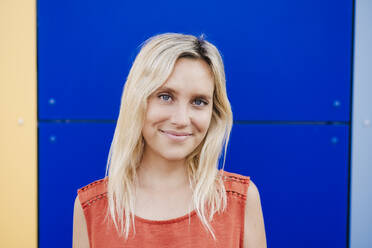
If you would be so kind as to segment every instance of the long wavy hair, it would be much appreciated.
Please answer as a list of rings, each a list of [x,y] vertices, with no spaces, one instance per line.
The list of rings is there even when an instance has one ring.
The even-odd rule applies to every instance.
[[[224,169],[226,152],[232,126],[232,112],[226,91],[224,65],[220,54],[217,48],[205,39],[204,35],[197,37],[192,35],[177,33],[163,33],[150,38],[143,43],[140,51],[136,57],[131,68],[125,84],[122,96],[119,116],[110,148],[106,167],[108,208],[106,218],[110,217],[120,235],[128,239],[131,219],[135,235],[135,193],[136,171],[141,161],[145,143],[142,133],[147,107],[147,98],[167,80],[173,70],[175,63],[179,58],[186,57],[193,59],[201,59],[208,63],[211,69],[214,81],[213,108],[210,125],[206,135],[200,144],[185,158],[190,186],[193,191],[193,206],[202,223],[216,241],[213,229],[209,223],[213,218],[214,214],[223,212],[226,208],[227,198],[222,176],[222,172]],[[224,157],[221,171],[218,170],[218,162],[224,148]]]

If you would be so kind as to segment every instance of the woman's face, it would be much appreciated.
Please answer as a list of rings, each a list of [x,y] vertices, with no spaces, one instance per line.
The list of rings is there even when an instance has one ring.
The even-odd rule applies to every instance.
[[[213,99],[214,83],[211,69],[205,61],[199,59],[185,58],[179,58],[176,63],[173,71],[165,83],[148,98],[148,108],[146,114],[146,118],[142,132],[145,142],[145,153],[151,153],[151,157],[156,156],[160,156],[164,159],[173,161],[178,160],[182,160],[198,146],[206,135],[211,120],[213,104]]]

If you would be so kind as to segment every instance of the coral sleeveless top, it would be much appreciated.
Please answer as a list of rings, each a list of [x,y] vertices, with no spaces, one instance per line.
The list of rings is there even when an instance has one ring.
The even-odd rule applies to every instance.
[[[86,221],[88,234],[89,238],[90,248],[101,248],[105,247],[115,248],[128,247],[132,248],[175,247],[185,248],[204,247],[232,248],[243,247],[244,219],[246,196],[250,178],[234,173],[223,171],[223,179],[227,194],[227,207],[225,211],[219,214],[215,214],[210,224],[213,229],[216,238],[216,242],[204,226],[198,217],[195,210],[184,216],[172,219],[164,220],[147,220],[135,215],[135,226],[136,232],[133,237],[133,226],[131,225],[128,240],[119,236],[112,221],[105,221],[105,216],[108,205],[106,195],[107,178],[96,181],[78,190],[78,196],[83,209]]]

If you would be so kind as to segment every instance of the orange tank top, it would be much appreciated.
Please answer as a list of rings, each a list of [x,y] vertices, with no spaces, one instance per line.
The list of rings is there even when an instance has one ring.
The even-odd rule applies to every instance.
[[[230,248],[243,247],[244,219],[246,195],[250,180],[250,177],[224,171],[223,176],[224,183],[227,194],[227,207],[225,211],[219,214],[217,212],[210,223],[213,229],[216,238],[216,242],[203,225],[194,210],[190,213],[184,216],[167,220],[147,220],[135,215],[135,226],[136,232],[133,238],[133,229],[131,224],[128,240],[119,236],[113,224],[106,224],[111,222],[105,222],[105,216],[108,204],[106,196],[107,192],[106,188],[107,182],[107,178],[96,181],[78,190],[79,199],[83,209],[87,225],[90,248],[101,248],[105,247],[116,248],[123,247],[136,248],[141,247],[145,248],[164,247],[180,247],[185,248],[190,247],[207,247]]]

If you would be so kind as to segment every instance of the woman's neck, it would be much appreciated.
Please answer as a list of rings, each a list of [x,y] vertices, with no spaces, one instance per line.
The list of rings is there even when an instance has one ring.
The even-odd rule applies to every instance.
[[[170,161],[163,158],[154,154],[145,153],[139,166],[137,170],[137,175],[139,187],[144,188],[151,188],[155,190],[166,190],[170,188],[174,189],[184,187],[189,185],[187,174],[187,169],[185,164],[185,160]]]

